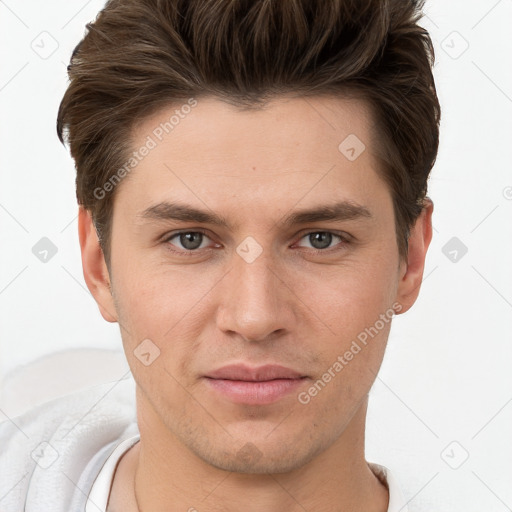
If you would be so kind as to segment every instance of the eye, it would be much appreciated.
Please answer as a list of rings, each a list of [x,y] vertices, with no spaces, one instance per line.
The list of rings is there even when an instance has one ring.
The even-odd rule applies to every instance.
[[[175,233],[163,240],[174,247],[176,243],[179,250],[175,251],[174,249],[170,248],[173,252],[197,252],[198,249],[202,249],[208,247],[203,243],[210,238],[208,238],[205,232],[199,231],[185,231],[181,232]],[[171,241],[175,240],[175,242]]]
[[[338,239],[339,243],[343,246],[349,243],[348,238],[338,234],[332,232],[326,231],[313,231],[305,234],[301,239],[306,239],[311,245],[309,246],[317,252],[324,252],[328,249],[336,248],[336,246],[331,246],[332,242]]]

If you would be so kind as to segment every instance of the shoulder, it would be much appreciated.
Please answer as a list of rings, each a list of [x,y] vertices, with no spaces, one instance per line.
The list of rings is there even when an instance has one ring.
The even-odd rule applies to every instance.
[[[49,503],[44,509],[66,510],[66,503],[70,503],[85,467],[95,455],[112,442],[137,433],[134,382],[131,378],[97,386],[44,403],[18,417],[3,420],[0,425],[0,509],[4,512],[18,512],[23,509],[31,510],[29,503]],[[60,503],[55,503],[55,496],[59,496]]]

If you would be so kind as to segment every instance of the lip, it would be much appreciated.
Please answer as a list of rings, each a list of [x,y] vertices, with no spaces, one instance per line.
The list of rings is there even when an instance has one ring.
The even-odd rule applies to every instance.
[[[205,379],[210,388],[226,397],[232,402],[241,404],[264,405],[276,402],[299,387],[308,377],[292,369],[278,365],[266,365],[258,367],[253,367],[240,364],[225,366],[209,373]]]
[[[297,379],[305,376],[294,370],[280,365],[269,364],[257,367],[252,367],[242,364],[234,364],[225,366],[213,371],[209,372],[206,377],[217,379],[245,381],[267,381],[277,379]]]

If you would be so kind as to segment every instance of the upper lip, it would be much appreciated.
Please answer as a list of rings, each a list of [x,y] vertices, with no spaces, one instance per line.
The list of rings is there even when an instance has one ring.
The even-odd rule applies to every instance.
[[[278,365],[270,364],[257,367],[252,367],[242,364],[234,364],[225,366],[210,372],[205,377],[216,379],[251,381],[265,381],[277,379],[295,379],[305,377],[297,371]]]

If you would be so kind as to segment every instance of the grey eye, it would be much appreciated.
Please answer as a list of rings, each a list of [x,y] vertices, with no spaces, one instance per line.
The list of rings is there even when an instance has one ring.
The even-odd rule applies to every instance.
[[[205,236],[202,232],[184,232],[183,233],[179,233],[170,238],[169,241],[170,242],[178,237],[179,242],[183,249],[192,251],[200,248],[202,243]]]
[[[311,232],[305,235],[302,239],[308,241],[311,248],[319,250],[329,248],[333,242],[336,237],[339,241],[343,241],[343,238],[340,236],[330,232],[325,232],[319,231],[317,232]]]

